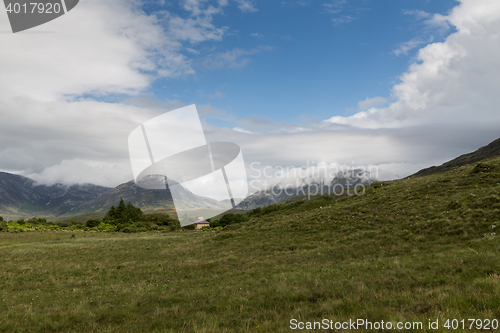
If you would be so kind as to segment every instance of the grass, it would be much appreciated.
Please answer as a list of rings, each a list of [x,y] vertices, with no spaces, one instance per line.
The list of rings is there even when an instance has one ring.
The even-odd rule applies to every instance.
[[[1,265],[0,282],[0,332],[289,332],[291,318],[301,321],[320,321],[326,318],[335,321],[363,318],[372,321],[421,321],[428,332],[446,332],[442,325],[448,319],[500,319],[500,238],[493,234],[500,225],[500,157],[473,165],[429,176],[373,184],[364,195],[339,199],[323,198],[280,205],[277,211],[252,217],[249,222],[228,226],[223,232],[189,231],[132,234],[96,232],[42,232],[0,233]],[[440,321],[441,327],[435,331],[427,328],[428,319]]]
[[[103,219],[107,213],[104,211],[101,212],[96,212],[84,214],[68,216],[59,217],[53,220],[56,222],[68,222],[73,221],[85,223],[90,219]],[[159,213],[166,214],[177,219],[177,215],[175,209],[170,209],[156,208],[154,209],[141,209],[146,214],[150,214]]]

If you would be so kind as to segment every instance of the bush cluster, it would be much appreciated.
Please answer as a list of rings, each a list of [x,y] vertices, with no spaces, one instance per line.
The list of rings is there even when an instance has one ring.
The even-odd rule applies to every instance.
[[[39,231],[54,230],[76,230],[85,228],[85,224],[80,222],[72,221],[68,222],[58,223],[50,221],[44,218],[32,218],[27,220],[21,219],[7,223],[0,216],[0,231],[7,232]]]
[[[44,218],[32,218],[27,220],[21,219],[7,223],[0,216],[0,232],[13,232],[34,231],[57,230],[70,230],[119,231],[127,233],[156,230],[161,231],[171,231],[180,229],[179,221],[166,214],[157,213],[151,214],[144,214],[140,208],[133,206],[130,202],[126,205],[122,198],[119,204],[110,208],[103,219],[90,219],[85,223],[74,221],[56,223],[58,222],[48,221]]]
[[[86,227],[90,229],[107,230],[121,231],[127,233],[155,230],[159,230],[163,231],[168,230],[172,231],[181,228],[178,220],[171,217],[167,214],[156,213],[152,214],[144,214],[140,208],[136,207],[130,202],[126,205],[122,198],[120,202],[116,207],[112,206],[108,211],[102,220],[96,219],[89,219],[86,224]]]
[[[216,220],[210,221],[210,227],[213,228],[221,227],[223,228],[227,226],[228,225],[245,222],[249,220],[249,218],[247,215],[228,213],[229,214],[224,214],[220,219]]]

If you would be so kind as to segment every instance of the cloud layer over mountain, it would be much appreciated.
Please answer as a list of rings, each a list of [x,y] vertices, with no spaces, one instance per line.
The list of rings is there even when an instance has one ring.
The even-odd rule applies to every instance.
[[[0,71],[0,170],[17,172],[43,183],[93,183],[110,187],[132,179],[127,147],[127,135],[141,123],[161,113],[188,104],[192,101],[174,100],[159,102],[149,96],[148,90],[158,78],[190,77],[197,72],[190,54],[196,54],[195,46],[206,41],[222,40],[231,32],[230,27],[215,23],[214,17],[223,14],[227,1],[184,1],[185,16],[166,11],[148,15],[136,1],[111,0],[107,1],[87,0],[80,3],[77,10],[31,31],[15,34],[1,34]],[[418,43],[419,53],[393,87],[391,97],[369,96],[358,103],[359,112],[346,116],[337,115],[322,121],[285,123],[263,118],[237,118],[229,111],[202,104],[199,109],[205,119],[223,119],[233,126],[216,126],[211,121],[204,122],[209,140],[235,142],[241,145],[247,165],[258,161],[261,166],[304,166],[310,162],[345,165],[374,165],[379,168],[380,178],[390,179],[405,176],[423,167],[439,163],[482,146],[499,137],[500,119],[500,56],[500,3],[496,0],[462,0],[448,15],[419,14],[432,28],[452,31],[443,42]],[[199,63],[204,66],[238,68],[248,64],[247,56],[272,50],[271,45],[218,53],[214,51]],[[253,1],[237,1],[242,14],[261,12]],[[0,31],[11,30],[3,10],[0,14]]]

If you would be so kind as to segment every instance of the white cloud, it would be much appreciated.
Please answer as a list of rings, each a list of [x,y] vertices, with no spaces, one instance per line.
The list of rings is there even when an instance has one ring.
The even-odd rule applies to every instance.
[[[0,151],[0,170],[20,172],[41,182],[92,182],[113,187],[132,178],[128,157],[127,138],[130,132],[141,123],[182,103],[176,101],[161,104],[138,98],[130,100],[137,105],[124,103],[107,103],[83,96],[106,97],[111,94],[139,95],[150,87],[151,82],[160,76],[173,77],[192,74],[191,61],[182,54],[184,41],[192,44],[200,41],[221,39],[225,28],[212,25],[212,16],[220,12],[225,1],[219,1],[219,8],[190,0],[184,4],[189,16],[181,22],[178,17],[162,11],[163,18],[145,14],[135,0],[85,0],[68,14],[25,33],[2,34],[2,51],[0,55]],[[10,31],[5,10],[0,6],[0,31]],[[211,109],[209,105],[202,110]]]
[[[332,21],[334,26],[338,26],[349,23],[355,20],[356,17],[347,14],[343,14],[345,5],[347,4],[347,0],[331,0],[330,2],[323,5],[328,13],[332,15]]]
[[[420,37],[417,37],[413,38],[409,41],[402,43],[397,49],[393,50],[393,54],[397,56],[401,55],[402,54],[407,55],[409,51],[418,47],[425,43],[425,41]]]
[[[222,8],[228,4],[220,1],[219,6],[215,7],[209,4],[206,4],[206,1],[192,0],[185,0],[184,8],[191,13],[189,17],[185,18],[179,16],[168,12],[164,13],[164,18],[167,22],[168,30],[168,34],[173,40],[184,41],[188,41],[192,44],[210,40],[220,41],[228,29],[226,26],[221,27],[217,27],[212,23],[214,15],[222,13]]]
[[[234,130],[234,131],[247,134],[253,134],[253,132],[242,128],[236,127],[232,129]]]
[[[324,11],[332,16],[333,25],[338,27],[356,20],[360,17],[360,12],[369,9],[365,7],[363,2],[359,2],[355,5],[353,5],[349,2],[353,2],[353,0],[330,0],[327,2],[322,4]]]
[[[500,104],[500,33],[500,3],[493,0],[463,0],[443,19],[457,28],[456,32],[451,34],[442,42],[432,43],[420,49],[415,61],[400,78],[400,82],[393,87],[392,94],[393,103],[381,108],[379,103],[387,103],[382,97],[368,98],[359,104],[361,111],[349,117],[335,116],[318,125],[298,126],[267,121],[260,124],[258,119],[240,120],[260,128],[267,125],[266,131],[254,132],[250,140],[246,135],[235,131],[211,131],[212,140],[219,139],[238,143],[242,147],[247,165],[259,161],[261,169],[266,166],[300,166],[312,161],[343,165],[377,166],[379,179],[391,179],[404,177],[430,165],[438,165],[462,154],[470,152],[498,138],[500,125],[500,114],[497,109]],[[303,127],[302,131],[291,132],[286,129]]]
[[[458,29],[442,42],[432,43],[420,49],[416,60],[400,78],[400,82],[393,87],[391,100],[395,100],[385,108],[379,105],[388,102],[381,97],[368,98],[358,104],[361,111],[349,117],[335,116],[320,124],[308,126],[301,126],[254,118],[238,120],[240,128],[247,128],[255,133],[250,137],[237,131],[212,129],[209,134],[212,141],[228,141],[238,143],[241,147],[249,168],[252,162],[260,162],[260,167],[271,166],[300,166],[312,161],[343,165],[377,166],[379,174],[375,178],[384,179],[401,178],[431,165],[438,165],[457,156],[474,150],[498,138],[500,94],[500,42],[500,2],[485,0],[463,0],[450,14],[443,18]],[[301,129],[292,132],[288,129]]]
[[[407,56],[409,51],[433,42],[436,39],[444,38],[449,32],[451,27],[447,17],[440,14],[432,14],[419,10],[404,10],[402,14],[414,16],[417,21],[422,21],[422,26],[419,35],[405,42],[400,44],[398,48],[391,52],[397,57],[403,54]]]
[[[444,38],[448,32],[449,34],[450,26],[447,17],[440,14],[432,14],[419,10],[404,10],[403,14],[415,17],[417,21],[421,21],[423,23],[419,35],[406,42],[401,43],[397,49],[393,50],[393,54],[397,56],[403,55],[408,55],[409,51],[422,46],[425,44],[432,43],[435,39]]]
[[[225,34],[205,18],[224,4],[211,8],[203,1],[185,3],[191,16],[183,20],[202,18],[198,23],[181,22],[179,31],[164,31],[155,17],[149,17],[124,2],[88,0],[79,4],[82,13],[76,10],[44,26],[43,30],[54,30],[53,34],[2,35],[0,90],[0,167],[4,170],[18,170],[40,181],[91,182],[110,186],[132,179],[126,142],[129,132],[139,124],[167,110],[183,106],[181,101],[163,102],[135,99],[129,104],[100,102],[75,96],[92,93],[108,94],[119,93],[136,94],[146,88],[157,75],[184,75],[192,72],[191,62],[180,54],[183,49],[181,42],[194,43],[204,40],[216,40]],[[307,126],[280,123],[267,119],[235,119],[225,111],[208,105],[198,107],[202,117],[222,118],[235,123],[234,129],[206,126],[208,140],[234,142],[241,146],[247,164],[260,161],[261,165],[299,166],[311,161],[349,165],[374,165],[379,168],[380,178],[399,178],[433,164],[438,164],[479,147],[498,137],[500,94],[500,2],[493,0],[463,0],[450,14],[439,19],[456,27],[456,32],[448,36],[444,42],[430,44],[420,49],[416,59],[392,89],[392,104],[381,108],[382,96],[359,101],[360,112],[348,117],[335,116],[320,124]],[[248,56],[263,51],[266,47],[249,50],[237,49],[211,55],[206,65],[212,68],[241,67],[249,62]],[[3,18],[0,22],[1,30],[9,30]]]
[[[497,92],[500,88],[500,59],[497,55],[500,51],[500,3],[493,0],[463,0],[445,19],[458,30],[448,36],[444,42],[432,43],[419,50],[416,60],[400,78],[400,82],[393,87],[392,95],[396,101],[387,107],[370,112],[361,112],[350,117],[334,117],[327,122],[347,124],[358,127],[375,128],[413,126],[421,124],[434,123],[446,124],[476,122],[500,122],[500,114],[497,110],[500,103],[500,96]]]
[[[416,17],[418,19],[428,19],[432,17],[433,15],[424,11],[420,10],[404,10],[402,14],[409,15]]]
[[[415,62],[400,77],[400,82],[393,87],[392,98],[396,101],[384,108],[371,108],[347,117],[335,116],[325,121],[322,128],[343,133],[360,131],[366,135],[366,142],[356,147],[350,143],[350,135],[346,134],[338,138],[341,145],[348,144],[346,151],[354,150],[353,158],[366,158],[367,162],[379,165],[384,171],[384,177],[402,177],[416,171],[420,167],[440,164],[461,154],[472,151],[497,138],[500,125],[500,114],[497,109],[500,104],[500,59],[498,55],[500,51],[500,2],[493,0],[462,0],[444,19],[450,24],[456,27],[456,32],[449,35],[444,42],[434,42],[420,49]]]
[[[241,11],[250,13],[258,11],[258,10],[255,6],[254,2],[249,0],[234,0],[238,3],[238,7]]]
[[[216,7],[211,4],[206,0],[182,0],[180,1],[183,5],[183,8],[187,11],[191,12],[193,16],[208,16],[216,14],[221,12],[222,8],[228,4],[227,0],[218,2],[218,6]]]
[[[328,2],[323,4],[323,6],[326,10],[328,12],[331,14],[337,14],[341,13],[344,9],[345,5],[347,4],[347,0],[331,0]]]
[[[25,176],[34,180],[41,184],[52,184],[56,183],[69,184],[82,183],[82,178],[88,183],[104,186],[113,186],[130,180],[132,177],[129,166],[124,164],[99,164],[92,161],[82,161],[78,159],[72,160],[65,160],[58,164],[47,167],[40,173],[32,173],[34,174],[24,173]]]
[[[147,16],[136,9],[130,2],[114,0],[106,1],[88,0],[80,3],[76,10],[32,30],[55,31],[50,34],[14,34],[2,35],[2,51],[0,55],[0,88],[3,97],[23,95],[42,100],[54,100],[66,95],[77,95],[92,93],[102,94],[115,93],[133,94],[149,86],[153,75],[178,75],[192,72],[189,61],[179,53],[180,44],[165,37],[155,17]],[[0,29],[6,31],[10,30],[5,11],[1,11]]]
[[[156,114],[157,112],[133,106],[128,106],[121,104],[103,103],[90,100],[84,100],[76,102],[66,102],[62,101],[46,102],[24,98],[18,98],[11,103],[1,102],[3,120],[0,124],[0,139],[2,143],[0,151],[0,159],[2,163],[2,169],[11,170],[22,170],[22,174],[29,175],[39,174],[48,177],[48,181],[55,180],[60,181],[73,179],[78,176],[71,161],[79,160],[78,165],[88,164],[93,161],[103,173],[92,178],[98,177],[108,180],[101,185],[113,185],[117,177],[124,181],[130,179],[131,173],[126,171],[129,167],[127,141],[128,134],[139,124]],[[125,166],[119,174],[113,171],[112,165]],[[80,173],[81,181],[90,182],[87,178],[91,173]],[[59,172],[61,179],[54,179]],[[23,116],[19,117],[20,108]],[[73,178],[69,178],[73,171]],[[66,172],[61,171],[66,168]]]
[[[386,103],[388,101],[384,98],[379,96],[378,96],[371,98],[367,97],[365,100],[361,101],[358,102],[358,108],[361,110],[367,110],[373,107],[379,106]]]
[[[118,179],[125,181],[129,179],[126,140],[128,133],[139,123],[154,113],[150,110],[123,104],[106,103],[79,97],[88,94],[103,96],[110,94],[135,95],[147,88],[154,78],[160,75],[173,76],[191,73],[190,62],[179,53],[181,45],[167,38],[155,17],[146,15],[131,2],[112,0],[106,1],[86,0],[68,14],[34,29],[29,33],[3,34],[0,56],[0,110],[0,169],[14,171],[32,176],[38,180],[72,182],[80,175],[80,182],[94,181],[103,185],[115,185]],[[5,11],[0,11],[0,30],[9,31],[9,26]],[[93,175],[86,166],[92,166],[99,176]],[[53,33],[31,33],[34,31],[53,31]],[[121,172],[116,171],[115,165],[122,165]]]

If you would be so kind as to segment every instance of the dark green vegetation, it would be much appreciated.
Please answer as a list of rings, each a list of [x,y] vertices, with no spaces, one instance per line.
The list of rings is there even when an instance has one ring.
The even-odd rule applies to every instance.
[[[487,145],[471,153],[465,154],[458,157],[439,166],[433,166],[419,171],[411,176],[425,176],[447,171],[455,167],[458,167],[478,162],[482,160],[495,157],[500,155],[500,138]]]
[[[443,324],[446,319],[500,319],[500,238],[494,234],[500,225],[500,157],[430,176],[373,184],[364,195],[339,199],[323,198],[273,206],[253,211],[246,222],[230,224],[222,231],[152,232],[131,234],[86,232],[0,233],[1,261],[0,282],[0,332],[289,332],[292,317],[300,321],[319,321],[326,318],[336,321],[363,318],[373,321],[422,321],[425,328],[429,318]],[[442,328],[435,332],[449,331]]]
[[[81,230],[88,231],[103,231],[133,233],[137,232],[156,231],[166,232],[180,229],[180,225],[178,220],[171,217],[167,214],[160,213],[144,214],[140,208],[134,206],[130,202],[126,205],[122,198],[116,208],[114,205],[106,212],[103,218],[88,219],[85,223],[72,220],[65,222],[48,221],[44,218],[32,218],[27,220],[21,219],[7,223],[0,221],[0,231],[9,232],[40,231],[58,231],[62,230],[67,231]]]
[[[90,213],[79,215],[64,217],[60,217],[52,221],[59,223],[62,222],[69,222],[73,221],[80,222],[84,223],[90,219],[103,219],[106,215],[107,211],[98,212]],[[146,209],[140,208],[146,214],[165,214],[173,217],[177,217],[175,209],[168,209],[160,208],[150,209]]]
[[[141,209],[134,206],[129,202],[126,206],[123,199],[121,199],[117,207],[112,206],[106,214],[103,220],[91,220],[87,221],[87,227],[96,227],[103,223],[114,226],[114,231],[121,231],[130,233],[132,232],[154,230],[159,230],[159,226],[169,226],[172,231],[181,228],[178,220],[171,218],[167,215],[161,214],[144,214]]]

